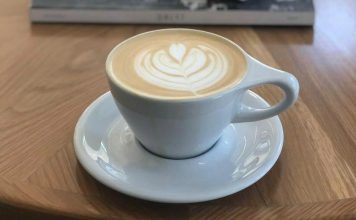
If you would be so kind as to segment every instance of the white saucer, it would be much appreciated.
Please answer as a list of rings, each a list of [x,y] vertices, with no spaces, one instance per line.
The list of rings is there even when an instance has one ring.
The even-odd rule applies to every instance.
[[[280,155],[283,143],[283,129],[280,121],[277,116],[269,119],[256,122],[232,124],[225,129],[220,139],[214,147],[204,154],[194,158],[181,160],[164,159],[150,153],[140,146],[117,109],[110,92],[107,92],[92,103],[81,116],[76,126],[74,137],[75,152],[81,164],[92,176],[105,185],[125,194],[143,199],[160,202],[183,203],[206,201],[223,197],[237,192],[256,182],[270,170]],[[245,96],[243,100],[245,104],[256,107],[267,107],[268,103],[254,93],[249,91]]]

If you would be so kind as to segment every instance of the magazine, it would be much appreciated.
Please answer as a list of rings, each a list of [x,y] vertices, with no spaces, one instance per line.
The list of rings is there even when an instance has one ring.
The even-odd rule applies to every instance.
[[[223,25],[313,25],[314,21],[314,8],[312,0],[246,0],[242,1],[234,0],[132,0],[32,0],[30,8],[30,14],[32,22],[71,22],[94,23],[131,23],[154,24],[188,24]]]

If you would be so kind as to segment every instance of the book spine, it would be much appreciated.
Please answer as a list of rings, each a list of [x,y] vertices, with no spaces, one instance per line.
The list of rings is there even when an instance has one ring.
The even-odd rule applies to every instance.
[[[79,23],[129,23],[152,24],[181,24],[222,25],[313,25],[314,21],[314,14],[312,11],[308,12],[296,12],[252,11],[243,10],[233,11],[214,11],[210,10],[200,11],[168,10],[137,11],[111,10],[70,9],[57,9],[35,8],[31,8],[30,15],[32,22],[46,22]]]

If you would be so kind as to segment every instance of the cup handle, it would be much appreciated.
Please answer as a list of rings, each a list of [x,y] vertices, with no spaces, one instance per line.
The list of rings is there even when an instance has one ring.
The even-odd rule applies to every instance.
[[[276,115],[287,109],[289,107],[295,102],[298,96],[299,90],[299,84],[297,79],[291,74],[268,66],[258,61],[251,57],[250,56],[248,60],[249,68],[249,72],[248,76],[242,83],[242,90],[246,91],[251,88],[261,85],[266,84],[270,84],[275,85],[281,88],[284,92],[284,98],[278,103],[273,106],[267,108],[259,109],[261,108],[256,108],[242,104],[238,105],[238,110],[235,114],[232,121],[233,123],[255,121],[265,119]]]

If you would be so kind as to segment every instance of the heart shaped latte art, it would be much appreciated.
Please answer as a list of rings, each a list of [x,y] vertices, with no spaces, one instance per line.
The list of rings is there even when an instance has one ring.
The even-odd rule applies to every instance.
[[[217,49],[203,45],[198,45],[189,48],[184,43],[173,43],[164,48],[150,48],[141,51],[136,57],[134,63],[135,70],[140,77],[147,82],[160,87],[173,90],[186,91],[198,94],[198,91],[209,87],[215,84],[225,76],[227,72],[228,62],[225,56]]]

